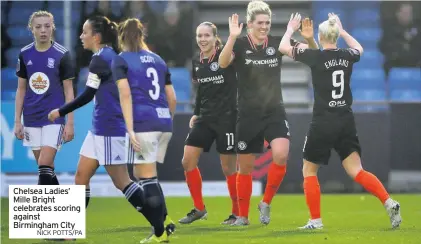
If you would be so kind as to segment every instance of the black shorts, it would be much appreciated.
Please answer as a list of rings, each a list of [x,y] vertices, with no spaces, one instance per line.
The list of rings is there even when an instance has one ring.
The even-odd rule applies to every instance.
[[[346,114],[333,116],[331,115],[322,116],[314,118],[310,125],[304,144],[303,153],[303,158],[308,161],[317,164],[327,165],[330,157],[331,149],[334,149],[338,154],[341,160],[342,161],[348,157],[351,153],[356,152],[361,155],[361,149],[357,133],[354,117],[352,113],[348,113]]]
[[[284,109],[280,108],[267,115],[262,117],[258,116],[239,114],[237,121],[236,130],[236,150],[238,154],[261,153],[263,152],[264,140],[270,143],[273,140],[277,138],[285,138],[289,139],[290,135],[289,127]]]
[[[216,141],[216,147],[217,151],[221,154],[234,154],[235,152],[234,148],[235,138],[234,134],[235,132],[236,117],[234,114],[233,116],[222,118],[216,121],[209,121],[197,119],[190,131],[186,139],[185,144],[191,146],[195,147],[202,148],[204,152],[208,152],[210,149],[214,141]]]

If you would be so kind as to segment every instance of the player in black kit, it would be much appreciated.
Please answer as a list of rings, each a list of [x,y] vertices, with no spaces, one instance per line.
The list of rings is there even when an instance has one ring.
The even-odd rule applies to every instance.
[[[300,16],[291,16],[287,31],[282,39],[280,46],[280,51],[298,61],[308,65],[311,69],[315,100],[312,121],[304,143],[303,156],[303,171],[304,181],[303,186],[307,204],[310,211],[311,219],[300,229],[319,229],[323,228],[320,210],[320,188],[317,177],[317,173],[320,165],[327,165],[332,148],[339,154],[343,166],[348,175],[382,202],[388,213],[393,229],[401,224],[400,207],[398,202],[392,200],[382,184],[377,177],[362,168],[360,155],[361,151],[354,118],[351,106],[353,101],[350,86],[350,79],[354,63],[358,62],[363,52],[362,46],[344,30],[338,17],[333,14],[329,14],[329,19],[319,25],[319,42],[323,50],[292,47],[289,42],[296,26],[300,25]],[[337,40],[340,35],[350,48],[344,49],[337,48]],[[303,20],[303,28],[312,27],[312,22]]]
[[[270,204],[273,197],[276,193],[285,175],[289,148],[289,130],[285,110],[283,105],[280,78],[282,55],[278,49],[281,38],[269,35],[271,24],[271,11],[268,5],[262,1],[253,1],[248,4],[247,11],[247,19],[248,35],[239,38],[243,25],[238,23],[238,15],[234,14],[229,19],[230,36],[220,55],[219,64],[223,68],[233,63],[238,75],[238,119],[236,129],[236,141],[237,157],[239,165],[239,173],[237,177],[237,188],[239,207],[239,217],[233,225],[249,225],[248,217],[250,201],[252,190],[252,174],[255,158],[254,153],[262,153],[264,140],[268,141],[272,149],[274,163],[270,165],[264,197],[258,206],[260,213],[260,222],[267,225],[270,221]],[[317,45],[313,39],[307,39],[305,33],[301,33],[312,47]],[[307,44],[291,41],[291,45],[301,47],[307,47]]]
[[[220,68],[218,63],[219,55],[221,51],[222,45],[217,33],[217,27],[213,24],[209,22],[203,22],[197,27],[196,34],[196,41],[201,51],[199,55],[193,59],[192,64],[193,81],[198,83],[198,87],[196,99],[196,105],[193,116],[190,121],[190,130],[185,143],[183,159],[182,163],[185,171],[186,180],[194,203],[194,208],[186,216],[179,220],[179,223],[188,224],[200,219],[206,218],[207,214],[202,196],[202,180],[198,165],[199,158],[202,152],[208,152],[214,141],[216,142],[216,148],[220,155],[221,164],[223,172],[226,177],[229,191],[232,202],[232,214],[221,224],[232,224],[238,215],[238,207],[236,189],[236,159],[234,147],[234,136],[236,120],[236,106],[237,84],[236,73],[232,65],[225,68]]]

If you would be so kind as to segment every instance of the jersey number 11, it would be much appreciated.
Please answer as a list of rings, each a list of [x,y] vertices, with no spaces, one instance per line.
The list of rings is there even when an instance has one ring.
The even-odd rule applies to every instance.
[[[336,92],[338,90],[332,90],[332,98],[334,99],[338,99],[342,98],[344,89],[344,71],[342,70],[337,70],[332,73],[332,81],[333,87],[337,87],[336,88],[340,87],[340,91],[338,95]],[[339,80],[338,78],[339,75]]]
[[[234,133],[226,133],[227,139],[227,146],[234,146]]]

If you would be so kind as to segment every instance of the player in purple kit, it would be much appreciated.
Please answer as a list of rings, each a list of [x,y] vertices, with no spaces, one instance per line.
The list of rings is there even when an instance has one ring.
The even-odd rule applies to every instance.
[[[60,106],[66,102],[70,102],[74,97],[72,80],[74,77],[74,70],[71,60],[69,51],[63,46],[52,40],[52,33],[55,28],[53,15],[45,11],[37,11],[30,16],[28,26],[34,37],[34,42],[22,48],[18,58],[16,74],[18,77],[18,85],[15,104],[15,135],[18,139],[23,140],[23,146],[31,147],[38,165],[39,171],[38,185],[58,185],[59,183],[54,172],[54,158],[63,141],[67,142],[72,140],[74,135],[73,120],[73,114],[69,114],[65,123],[65,118],[61,118],[52,123],[48,120],[47,115],[50,110]],[[22,113],[23,115],[23,126],[21,121]]]
[[[84,48],[95,52],[89,66],[89,73],[85,91],[74,100],[58,109],[51,111],[48,118],[53,121],[85,105],[94,98],[95,104],[93,114],[93,120],[92,129],[88,133],[80,151],[80,157],[75,182],[79,185],[86,185],[86,206],[88,206],[90,195],[89,182],[99,165],[103,165],[107,171],[116,187],[123,192],[130,203],[138,210],[142,208],[143,202],[143,193],[140,187],[136,183],[132,182],[128,174],[126,157],[125,156],[125,136],[126,132],[123,115],[121,109],[118,90],[117,86],[112,76],[111,63],[116,54],[115,50],[118,50],[117,35],[117,24],[110,21],[107,17],[101,16],[95,16],[87,19],[83,26],[83,30],[80,36]],[[174,226],[167,226],[172,231],[174,231]]]
[[[126,145],[128,162],[134,164],[134,174],[144,191],[144,201],[143,210],[147,219],[154,228],[154,233],[140,243],[159,242],[168,242],[168,234],[165,230],[164,223],[167,214],[163,192],[157,178],[156,162],[163,163],[167,147],[172,135],[172,120],[176,104],[175,92],[170,79],[170,75],[166,63],[157,55],[149,51],[147,46],[144,42],[144,32],[142,23],[137,19],[129,19],[119,25],[119,42],[122,52],[114,58],[112,66],[114,78],[116,80],[120,95],[120,101],[127,131],[126,138]]]

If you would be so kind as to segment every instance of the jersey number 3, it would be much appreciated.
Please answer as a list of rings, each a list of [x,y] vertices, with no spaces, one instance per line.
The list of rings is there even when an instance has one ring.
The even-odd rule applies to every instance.
[[[333,87],[337,87],[336,88],[340,87],[339,95],[337,92],[337,90],[332,90],[332,98],[334,99],[338,99],[342,98],[344,90],[344,71],[342,70],[337,70],[332,73],[332,81]]]
[[[150,97],[154,100],[156,100],[159,98],[160,92],[160,88],[158,80],[158,74],[155,68],[149,67],[146,71],[146,73],[147,77],[152,79],[152,84],[154,87],[154,89],[150,89],[149,92]]]

